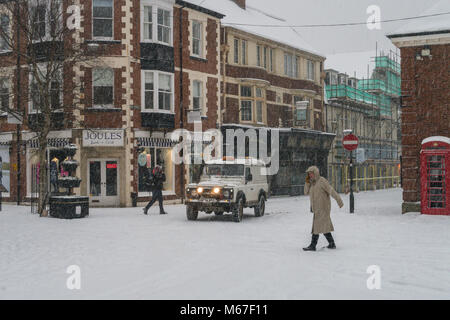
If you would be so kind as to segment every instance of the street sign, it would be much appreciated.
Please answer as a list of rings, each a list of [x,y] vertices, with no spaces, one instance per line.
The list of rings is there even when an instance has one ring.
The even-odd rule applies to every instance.
[[[349,151],[353,151],[353,150],[357,149],[358,145],[358,139],[355,135],[351,134],[349,134],[344,137],[342,142],[345,149]]]
[[[359,148],[357,149],[356,150],[356,162],[359,164],[361,164],[366,161],[365,154],[365,149],[363,148]]]

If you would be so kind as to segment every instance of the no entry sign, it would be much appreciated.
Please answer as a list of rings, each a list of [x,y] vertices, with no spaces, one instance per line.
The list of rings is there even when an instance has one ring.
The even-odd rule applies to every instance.
[[[347,134],[343,139],[343,146],[346,150],[351,151],[357,149],[358,145],[358,139],[355,135],[351,134]]]

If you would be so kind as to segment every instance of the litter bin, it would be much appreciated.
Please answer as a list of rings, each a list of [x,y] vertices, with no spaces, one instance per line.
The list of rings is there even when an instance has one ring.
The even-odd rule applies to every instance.
[[[132,204],[133,207],[137,207],[137,194],[136,192],[132,192],[131,194]]]

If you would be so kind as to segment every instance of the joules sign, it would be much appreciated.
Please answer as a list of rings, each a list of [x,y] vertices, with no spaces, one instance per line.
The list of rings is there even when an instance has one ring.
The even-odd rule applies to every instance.
[[[124,130],[83,130],[83,147],[122,147],[124,144]]]

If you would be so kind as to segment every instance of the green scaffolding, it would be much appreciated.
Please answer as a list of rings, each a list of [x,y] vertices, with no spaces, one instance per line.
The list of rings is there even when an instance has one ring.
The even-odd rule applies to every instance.
[[[391,103],[392,97],[399,97],[401,94],[401,87],[400,64],[386,56],[375,57],[375,70],[372,79],[364,79],[358,80],[357,88],[342,84],[338,85],[326,85],[326,94],[328,99],[339,98],[349,99],[374,106],[374,110],[368,110],[367,113],[373,116],[380,115],[390,117],[392,112]]]

